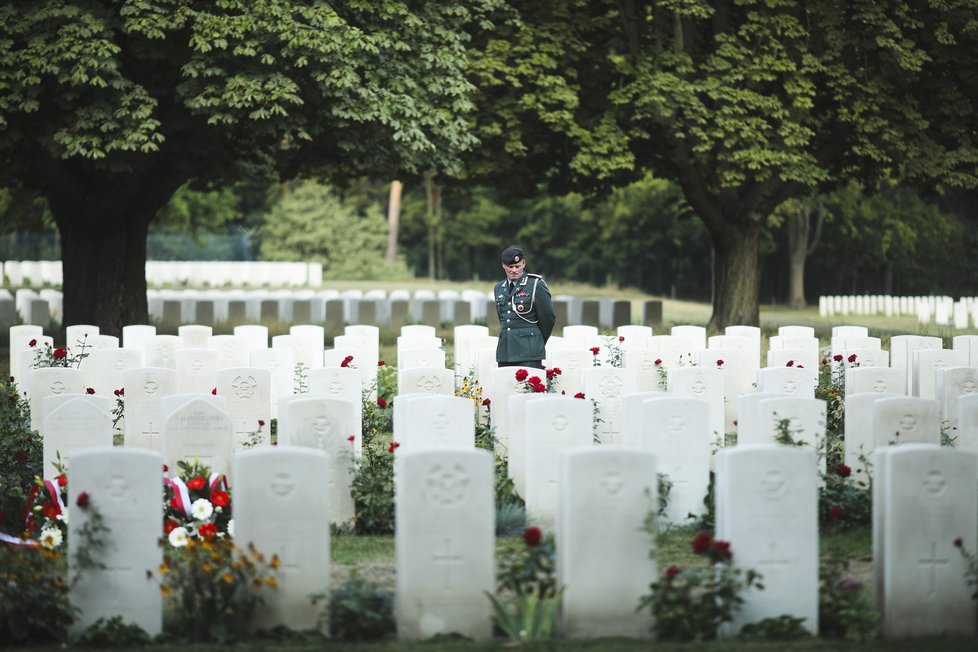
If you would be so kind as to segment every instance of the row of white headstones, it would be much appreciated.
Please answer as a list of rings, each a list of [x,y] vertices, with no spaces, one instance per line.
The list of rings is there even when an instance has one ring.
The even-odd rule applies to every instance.
[[[578,368],[585,385],[600,401],[603,416],[609,416],[615,403],[622,406],[619,432],[600,433],[606,444],[620,443],[608,435],[620,434],[620,441],[654,453],[659,471],[668,474],[674,485],[670,500],[673,521],[700,506],[709,473],[711,440],[718,432],[711,422],[718,406],[722,411],[722,391],[736,348],[708,350],[708,358],[723,350],[724,362],[716,367],[680,367],[667,370],[669,394],[627,392],[632,369],[612,367]],[[560,530],[560,502],[569,498],[556,489],[562,485],[557,460],[563,451],[591,449],[591,404],[567,397],[520,394],[512,369],[494,370],[492,405],[499,436],[509,448],[510,469],[531,513],[542,525]],[[351,445],[345,436],[351,431],[358,436],[359,397],[328,398],[338,382],[311,396],[286,399],[280,406],[279,442],[326,450],[329,520],[344,522],[353,515],[346,481],[359,441]],[[880,379],[901,386],[893,368],[849,368],[848,408],[847,421],[847,451],[864,451],[896,441],[940,441],[940,422],[925,414],[927,405],[934,414],[934,400],[910,397],[890,399],[878,391]],[[232,469],[233,429],[222,404],[242,388],[258,390],[253,370],[234,368],[226,396],[175,395],[159,400],[163,437],[156,440],[173,469],[175,460],[198,455],[218,469]],[[747,441],[772,441],[776,416],[793,418],[795,436],[817,444],[824,433],[824,404],[811,398],[812,377],[807,367],[769,368],[760,372],[761,392],[738,397],[742,423],[738,423],[739,445],[732,450],[748,451]],[[399,454],[451,448],[472,451],[475,414],[471,401],[444,395],[424,396],[435,384],[430,381],[395,400],[395,436],[402,445]],[[964,580],[949,547],[956,536],[975,544],[968,521],[955,518],[947,522],[964,525],[965,533],[921,532],[932,539],[918,546],[921,560],[927,546],[935,547],[930,567],[952,588]],[[151,397],[166,393],[166,380],[175,370],[130,370],[153,374],[126,390],[127,422],[138,420],[140,400],[128,401],[142,392]],[[85,411],[76,401],[68,411],[56,405],[43,424],[47,450],[49,424],[61,422],[78,444]],[[854,446],[848,438],[863,430],[848,424],[860,412],[864,421],[868,412],[872,414],[874,438]],[[42,369],[30,373],[34,380],[55,374],[78,377],[79,369]],[[631,335],[621,342],[626,360],[642,350]],[[362,387],[356,369],[336,368],[358,392]],[[758,549],[750,537],[743,542],[735,540],[738,563],[743,562],[742,548]],[[239,481],[235,479],[236,521],[240,536]],[[447,373],[436,389],[453,388],[451,369]],[[766,409],[751,427],[748,411]],[[44,399],[44,403],[70,399],[66,395]],[[851,393],[860,382],[872,390]],[[89,405],[99,397],[74,397]],[[586,349],[584,360],[593,364],[594,354]],[[771,468],[784,475],[784,467],[775,463]],[[782,540],[783,532],[771,532],[772,539]],[[573,333],[564,332],[564,341],[573,341]],[[45,382],[33,386],[44,394]],[[763,572],[766,559],[756,560]],[[76,449],[69,454],[73,460],[81,451]],[[953,492],[955,506],[962,494]],[[718,536],[725,536],[718,519]],[[878,591],[881,606],[888,603]],[[77,468],[72,464],[73,487]],[[558,378],[571,377],[570,369]],[[559,358],[560,348],[550,354]],[[921,633],[918,628],[903,633]]]

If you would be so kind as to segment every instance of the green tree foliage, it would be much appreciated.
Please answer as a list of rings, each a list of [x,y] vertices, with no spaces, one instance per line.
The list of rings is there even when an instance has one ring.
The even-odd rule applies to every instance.
[[[678,183],[688,204],[710,232],[713,252],[714,327],[757,323],[763,231],[769,215],[784,201],[858,177],[871,184],[892,176],[926,185],[974,186],[976,153],[973,131],[976,2],[967,0],[936,3],[865,0],[745,0],[736,3],[702,0],[514,2],[519,19],[507,22],[480,45],[474,76],[483,93],[495,99],[479,119],[480,135],[497,137],[485,155],[513,163],[516,174],[546,184],[566,184],[569,178],[584,187],[614,185],[649,171]],[[490,166],[471,168],[490,175]]]
[[[387,226],[377,204],[368,204],[361,210],[353,203],[345,202],[326,186],[310,181],[288,186],[280,201],[271,210],[261,234],[261,257],[265,260],[293,261],[298,260],[322,262],[324,278],[344,280],[401,279],[410,277],[406,267],[400,260],[392,265],[385,262]]]
[[[471,85],[465,75],[468,32],[483,28],[499,1],[408,3],[396,0],[346,3],[226,0],[41,0],[0,5],[0,154],[1,186],[19,182],[46,197],[62,238],[66,322],[93,323],[116,335],[124,324],[147,320],[144,269],[147,226],[161,208],[184,183],[235,180],[243,175],[279,173],[289,177],[311,168],[331,178],[458,169],[458,153],[474,144],[468,121]]]

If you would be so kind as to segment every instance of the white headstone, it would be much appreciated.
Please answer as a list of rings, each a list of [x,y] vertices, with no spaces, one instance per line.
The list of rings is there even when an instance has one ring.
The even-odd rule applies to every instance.
[[[724,434],[724,389],[722,373],[717,369],[708,367],[683,367],[667,370],[668,393],[704,399],[709,402],[709,416],[711,441],[719,441],[722,445]]]
[[[277,418],[279,401],[283,398],[293,395],[295,387],[295,364],[294,357],[291,351],[283,348],[277,349],[254,349],[250,354],[251,367],[266,369],[270,372],[271,404],[271,418]],[[308,390],[308,376],[305,375],[306,390]]]
[[[182,340],[185,347],[198,349],[207,348],[210,339],[213,333],[213,329],[211,326],[192,324],[186,324],[178,327],[178,335]]]
[[[44,413],[43,446],[44,478],[54,478],[59,474],[54,465],[60,455],[61,464],[68,466],[72,457],[79,452],[93,448],[111,447],[113,443],[112,419],[109,414],[109,402],[107,398],[78,394],[73,395],[47,396],[43,403]]]
[[[98,350],[93,355],[92,365],[94,376],[91,386],[95,389],[97,395],[113,397],[116,390],[124,387],[124,374],[126,370],[137,368],[141,365],[142,356],[141,352],[133,349],[115,348]]]
[[[227,403],[222,397],[190,395],[173,395],[161,398],[161,411],[163,419],[161,452],[171,475],[177,472],[178,462],[182,460],[192,461],[197,460],[215,472],[231,476],[233,448],[233,426],[226,410],[217,406]],[[173,408],[168,407],[172,401]]]
[[[43,327],[29,324],[23,325],[17,325],[9,327],[9,341],[10,345],[9,358],[9,367],[10,373],[20,385],[25,385],[24,378],[26,370],[22,370],[20,364],[20,352],[29,350],[29,341],[35,338],[40,344],[40,340],[43,336]]]
[[[690,340],[693,350],[707,349],[707,337],[705,327],[690,325],[678,325],[672,327],[670,331],[671,335],[676,336]]]
[[[356,405],[347,400],[305,395],[300,395],[281,400],[278,435],[279,445],[308,447],[323,451],[328,455],[330,469],[328,486],[326,490],[329,500],[332,523],[346,524],[355,517],[354,503],[351,492],[354,457],[354,443],[348,439],[352,436],[359,438],[360,433],[356,430]]]
[[[131,349],[140,351],[143,357],[141,366],[145,366],[147,345],[150,339],[156,336],[156,327],[151,325],[128,325],[122,327],[122,340],[121,344],[122,348]]]
[[[940,415],[939,403],[934,399],[927,399],[916,397],[882,399],[873,403],[874,415],[873,424],[874,448],[896,444],[917,443],[930,443],[939,444],[941,440]]]
[[[179,336],[171,335],[154,335],[145,339],[144,358],[144,364],[148,367],[160,367],[164,368],[175,369],[176,365],[175,352],[179,349],[183,348],[182,340]]]
[[[441,349],[435,349],[428,348],[422,349],[405,350],[400,353],[400,363],[398,367],[399,371],[416,368],[444,368],[446,359],[445,351]]]
[[[651,636],[650,620],[635,607],[656,577],[656,561],[649,554],[655,543],[654,534],[643,530],[644,519],[657,507],[657,458],[652,452],[620,446],[570,450],[562,455],[559,485],[560,493],[556,534],[557,562],[557,584],[563,588],[559,629],[565,637],[588,638],[619,636],[646,638]]]
[[[621,441],[622,445],[641,447],[642,433],[645,425],[644,402],[649,399],[669,396],[663,391],[639,391],[632,392],[621,396],[620,426],[621,430]]]
[[[636,382],[634,370],[603,366],[584,370],[582,374],[585,396],[597,405],[600,421],[597,425],[597,433],[602,444],[621,444],[620,420],[622,396],[636,391]]]
[[[420,393],[454,395],[454,371],[443,367],[418,367],[406,369],[398,368],[398,393]]]
[[[218,369],[248,366],[250,361],[250,352],[247,340],[234,335],[215,335],[210,338],[207,345],[208,348],[217,352],[218,356],[216,363]]]
[[[263,629],[280,625],[297,630],[317,629],[320,608],[308,598],[314,594],[329,594],[331,565],[328,488],[331,470],[327,454],[309,448],[283,447],[241,451],[235,455],[235,539],[245,545],[251,544],[269,560],[273,554],[278,556],[277,587],[264,596],[261,608],[256,610],[254,624]]]
[[[427,639],[440,634],[458,634],[478,640],[490,639],[492,632],[488,594],[494,592],[495,537],[494,470],[492,455],[485,450],[453,450],[444,451],[397,451],[395,459],[395,512],[396,617],[398,637],[403,640]]]
[[[524,463],[523,492],[529,522],[548,530],[554,530],[558,502],[560,467],[559,462],[562,452],[579,448],[590,448],[594,445],[591,424],[591,404],[587,401],[558,395],[538,394],[530,397],[523,407],[523,459]]]
[[[232,421],[236,449],[241,449],[245,443],[256,443],[251,440],[252,433],[258,433],[257,444],[270,444],[271,414],[271,375],[268,369],[250,367],[226,368],[217,372],[217,385],[218,395],[227,399],[227,409]]]
[[[688,523],[690,515],[697,516],[704,511],[703,498],[706,494],[709,483],[712,439],[710,435],[707,402],[703,399],[689,397],[663,396],[644,400],[641,405],[643,426],[637,444],[641,448],[655,453],[659,461],[658,472],[668,477],[671,487],[664,517],[666,522],[678,524]]]
[[[870,392],[881,393],[889,393],[906,395],[906,373],[901,369],[885,367],[860,367],[845,370],[845,387],[847,396],[851,394]]]
[[[32,370],[29,375],[30,393],[31,428],[37,431],[44,436],[43,401],[45,397],[54,395],[77,394],[85,394],[84,373],[81,369],[65,367],[47,367]]]
[[[731,543],[734,564],[742,568],[754,569],[762,575],[764,590],[748,589],[743,595],[745,601],[728,627],[735,635],[745,624],[786,614],[803,620],[802,626],[814,635],[818,632],[819,579],[818,524],[818,501],[815,451],[807,447],[791,447],[769,444],[752,446],[738,446],[722,450],[718,454],[716,476],[716,538]]]
[[[394,405],[401,406],[401,396],[413,396],[414,400],[404,401],[403,408],[395,417],[400,421],[397,428],[398,436],[394,439],[406,450],[458,448],[471,449],[475,444],[475,414],[473,402],[467,398],[434,394],[407,394],[398,396]]]
[[[268,327],[261,325],[236,325],[233,330],[233,335],[241,339],[248,351],[252,352],[258,350],[263,350],[268,349],[269,345],[268,334]]]
[[[571,396],[584,390],[582,375],[582,371],[592,368],[594,356],[586,349],[560,348],[552,351],[548,356],[549,367],[561,369],[561,375],[556,380],[555,388],[559,391],[563,391]]]
[[[175,352],[176,393],[191,393],[210,394],[216,387],[219,353],[211,349],[196,349],[184,348]]]
[[[930,399],[938,398],[936,392],[936,371],[946,367],[968,367],[968,353],[962,350],[930,349],[913,351],[913,358],[912,395]]]
[[[317,369],[312,369],[309,373],[309,394],[313,396],[323,396],[331,399],[348,401],[354,408],[354,420],[352,427],[355,437],[354,450],[359,456],[362,446],[362,414],[363,396],[360,371],[349,367],[324,367]]]
[[[158,451],[162,450],[161,436],[162,424],[161,398],[176,393],[176,378],[173,369],[142,367],[125,371],[123,377],[125,423],[124,432],[124,442],[127,447],[147,448]]]
[[[923,444],[877,448],[873,460],[873,571],[875,607],[881,617],[881,634],[885,638],[956,636],[975,637],[978,612],[970,596],[972,590],[965,581],[967,562],[954,543],[959,537],[965,549],[973,552],[978,546],[978,494],[974,491],[978,480],[978,454]]]
[[[102,567],[86,568],[70,589],[70,601],[81,610],[71,629],[76,636],[100,618],[107,620],[117,616],[125,623],[136,625],[153,638],[162,632],[163,602],[156,575],[163,559],[159,543],[163,513],[161,497],[162,485],[162,458],[158,452],[107,447],[78,453],[73,459],[68,493],[71,516],[69,522],[68,548],[69,572],[75,567],[78,553],[85,540],[81,533],[97,511],[109,533],[104,544],[88,551]],[[86,510],[76,505],[82,493],[88,496],[89,506]]]
[[[757,392],[772,392],[781,393],[786,395],[813,398],[818,379],[816,368],[781,366],[783,367],[767,367],[759,369],[757,375]]]

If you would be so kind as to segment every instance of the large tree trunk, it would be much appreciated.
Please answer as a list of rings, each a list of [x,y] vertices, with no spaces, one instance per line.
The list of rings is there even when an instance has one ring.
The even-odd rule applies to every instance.
[[[146,271],[146,241],[149,220],[144,216],[134,216],[126,211],[113,215],[100,215],[98,219],[88,220],[56,217],[61,238],[63,275],[63,325],[84,324],[98,325],[103,334],[120,336],[124,325],[148,323]]]
[[[822,210],[818,207],[814,208],[815,226],[815,231],[812,235],[812,219],[813,207],[807,200],[799,205],[798,210],[789,214],[787,221],[789,260],[789,305],[793,308],[801,309],[807,306],[804,288],[804,276],[807,257],[811,255],[819,242],[823,218]]]
[[[714,254],[713,273],[713,312],[708,326],[709,330],[721,331],[728,325],[759,325],[759,307],[761,222],[745,221],[720,229],[710,228]]]

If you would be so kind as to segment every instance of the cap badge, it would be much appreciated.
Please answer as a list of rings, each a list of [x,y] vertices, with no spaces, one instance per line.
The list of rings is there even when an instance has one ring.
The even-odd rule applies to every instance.
[[[514,256],[514,263],[518,263],[520,260],[521,259],[519,255],[515,255],[517,256]]]
[[[526,307],[524,305],[520,304],[516,306],[518,311],[521,312],[525,311]]]

